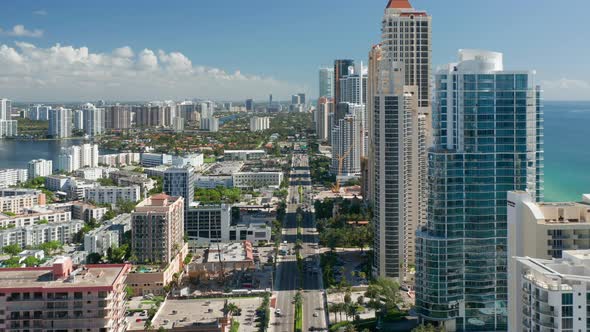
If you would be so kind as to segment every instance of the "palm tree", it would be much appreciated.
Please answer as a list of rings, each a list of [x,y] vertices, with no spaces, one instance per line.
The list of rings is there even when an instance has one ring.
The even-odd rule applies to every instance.
[[[354,325],[352,324],[350,324],[346,326],[344,332],[357,332],[357,331]]]
[[[334,320],[336,324],[338,321],[337,317],[338,309],[338,304],[330,304],[328,310],[330,313],[334,313]]]
[[[239,313],[239,308],[235,303],[231,303],[231,302],[227,304],[225,309],[227,313],[233,316],[238,313]]]

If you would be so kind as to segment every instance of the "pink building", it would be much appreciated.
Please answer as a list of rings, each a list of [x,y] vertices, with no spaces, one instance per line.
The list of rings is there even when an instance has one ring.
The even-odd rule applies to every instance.
[[[0,331],[14,331],[95,332],[124,332],[127,328],[125,317],[125,282],[130,266],[125,264],[101,265],[87,265],[73,266],[71,259],[63,256],[51,267],[21,268],[0,269]]]

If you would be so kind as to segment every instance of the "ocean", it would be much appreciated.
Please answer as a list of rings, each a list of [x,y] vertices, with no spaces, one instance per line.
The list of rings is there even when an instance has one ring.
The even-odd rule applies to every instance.
[[[586,144],[590,142],[590,102],[553,102],[547,101],[544,108],[545,116],[545,197],[546,201],[579,201],[583,193],[590,193],[590,148]],[[61,147],[81,143],[77,140],[55,141],[30,141],[0,140],[0,168],[26,168],[27,162],[33,159],[55,159]]]
[[[586,144],[590,143],[590,102],[552,102],[546,101],[545,107],[545,201],[580,201],[582,194],[586,193],[590,194],[590,147]]]

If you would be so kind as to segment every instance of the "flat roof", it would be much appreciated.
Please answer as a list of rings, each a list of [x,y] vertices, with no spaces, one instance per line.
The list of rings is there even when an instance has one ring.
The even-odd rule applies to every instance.
[[[115,264],[111,265],[81,265],[73,271],[69,278],[54,279],[53,275],[54,267],[16,268],[0,269],[0,290],[4,290],[28,288],[40,291],[47,289],[64,288],[62,289],[81,287],[85,288],[90,287],[110,287],[129,269],[129,265],[123,264]]]

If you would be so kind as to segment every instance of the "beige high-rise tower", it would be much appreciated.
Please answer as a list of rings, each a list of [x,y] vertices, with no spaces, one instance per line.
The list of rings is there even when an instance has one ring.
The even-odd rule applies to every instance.
[[[405,283],[412,283],[414,278],[415,250],[415,233],[419,225],[425,221],[426,213],[427,160],[426,155],[430,122],[430,58],[431,38],[430,29],[431,19],[426,12],[414,10],[408,1],[390,0],[385,10],[382,31],[382,43],[371,50],[369,57],[369,77],[367,87],[370,99],[369,106],[371,149],[369,153],[370,163],[373,167],[369,189],[374,209],[373,223],[375,232],[374,243],[374,275],[396,278]]]

